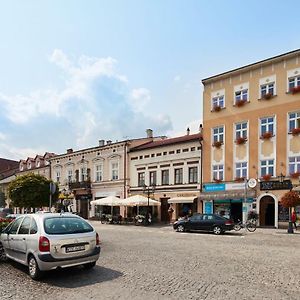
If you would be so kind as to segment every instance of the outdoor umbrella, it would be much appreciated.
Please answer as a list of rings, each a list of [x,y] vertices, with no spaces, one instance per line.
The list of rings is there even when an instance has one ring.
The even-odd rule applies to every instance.
[[[114,196],[109,196],[107,197],[91,201],[91,204],[96,205],[102,205],[111,206],[111,214],[113,214],[113,206],[120,206],[124,204],[121,204],[121,201],[123,201],[119,198]]]

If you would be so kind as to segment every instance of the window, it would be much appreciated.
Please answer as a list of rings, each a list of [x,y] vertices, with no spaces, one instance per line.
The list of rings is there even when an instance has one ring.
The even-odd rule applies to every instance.
[[[261,163],[261,176],[269,175],[274,176],[274,159],[269,159],[271,160],[262,160]]]
[[[190,167],[189,170],[189,183],[197,183],[198,179],[198,167]]]
[[[290,133],[293,129],[297,128],[300,128],[300,112],[296,112],[298,113],[290,113],[289,116],[289,131]]]
[[[31,169],[31,163],[28,163],[27,168],[30,169]]]
[[[162,170],[162,185],[168,185],[169,183],[169,170]]]
[[[191,147],[190,151],[191,149],[191,151],[195,151],[195,147]]]
[[[67,174],[67,178],[68,182],[72,182],[73,176],[73,170],[72,169],[68,169]]]
[[[37,161],[36,166],[38,169],[40,166],[40,161]]]
[[[261,98],[262,98],[267,94],[274,95],[274,83],[270,83],[262,85],[260,87]]]
[[[224,178],[224,168],[223,164],[219,165],[213,165],[213,179],[216,180],[223,180]]]
[[[183,168],[179,168],[174,170],[175,174],[174,172],[175,177],[174,180],[175,184],[182,184],[183,182]]]
[[[30,234],[36,234],[38,230],[37,226],[36,221],[32,218],[30,230]]]
[[[178,149],[177,148],[176,153],[180,153],[181,151],[182,150]]]
[[[30,217],[25,217],[23,220],[23,221],[19,229],[18,234],[29,234],[29,231],[31,219]]]
[[[297,157],[289,157],[289,174],[292,174],[300,172],[300,156],[295,156]]]
[[[235,103],[239,101],[247,101],[248,99],[248,89],[243,89],[245,90],[237,91],[235,93]]]
[[[247,162],[239,162],[241,163],[236,163],[236,173],[235,171],[236,178],[247,178]]]
[[[167,152],[163,152],[163,155],[167,155]]]
[[[300,76],[295,76],[297,77],[293,77],[288,79],[289,85],[289,91],[290,91],[294,88],[300,86]]]
[[[60,172],[58,169],[56,172],[56,182],[58,182],[59,184],[60,180]]]
[[[156,181],[157,181],[156,177],[157,173],[156,171],[150,171],[149,175],[150,185],[151,186],[156,185]]]
[[[80,181],[82,182],[87,180],[87,167],[83,166],[82,168],[81,166],[80,172],[81,176],[81,180]]]
[[[119,176],[119,166],[118,162],[112,162],[111,165],[111,179],[114,180],[118,180]]]
[[[239,123],[235,125],[236,129],[236,139],[243,138],[247,138],[247,124],[248,126],[247,122],[242,122],[244,123]]]
[[[212,108],[218,107],[223,108],[224,108],[224,95],[220,95],[222,96],[213,97],[212,100]]]
[[[16,234],[18,230],[20,224],[23,219],[24,218],[19,218],[17,219],[13,222],[9,232],[11,234]]]
[[[103,179],[103,175],[102,164],[98,164],[100,165],[96,165],[95,170],[95,181],[98,182],[102,181]]]
[[[145,185],[145,173],[143,172],[139,172],[138,175],[138,186],[141,187]]]
[[[218,142],[216,141],[223,142],[224,138],[224,127],[222,126],[220,127],[213,128],[213,142]]]
[[[261,127],[260,125],[261,135],[262,135],[267,132],[269,132],[273,134],[274,134],[274,117],[268,117],[266,118],[262,118],[261,121]]]

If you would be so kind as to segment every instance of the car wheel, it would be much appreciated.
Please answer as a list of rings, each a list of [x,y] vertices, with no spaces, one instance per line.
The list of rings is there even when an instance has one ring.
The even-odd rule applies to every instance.
[[[0,243],[0,261],[7,261],[7,257],[5,251],[5,250],[1,242]]]
[[[217,235],[220,235],[222,232],[222,228],[219,226],[215,226],[213,229],[213,233]]]
[[[28,266],[29,274],[32,279],[37,280],[41,278],[42,276],[42,272],[40,270],[36,260],[33,255],[30,255],[28,261]]]
[[[96,262],[93,262],[91,263],[84,264],[84,268],[88,270],[88,269],[92,269],[94,266],[95,268]]]
[[[179,232],[184,232],[185,230],[185,229],[184,225],[178,225],[177,230]]]

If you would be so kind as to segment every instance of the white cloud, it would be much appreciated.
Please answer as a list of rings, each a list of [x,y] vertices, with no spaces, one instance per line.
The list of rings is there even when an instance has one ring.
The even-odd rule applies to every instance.
[[[6,138],[6,135],[4,133],[0,132],[0,142],[2,140],[3,142]]]
[[[150,92],[148,89],[144,88],[139,88],[137,89],[133,89],[131,92],[129,102],[132,107],[134,111],[139,112],[143,111],[143,110],[148,103],[150,102],[151,98]]]
[[[180,75],[176,75],[174,78],[174,81],[177,82],[181,80],[181,76]]]
[[[56,134],[60,141],[66,145],[62,147],[76,146],[80,148],[96,144],[97,140],[103,138],[112,139],[119,139],[125,136],[136,137],[147,128],[154,128],[158,134],[173,127],[169,116],[148,116],[144,109],[151,100],[151,92],[146,88],[137,88],[130,90],[127,77],[117,70],[118,62],[112,57],[98,58],[82,55],[77,60],[69,57],[61,50],[55,49],[48,60],[57,66],[64,74],[64,84],[62,90],[36,90],[27,95],[7,95],[0,92],[0,109],[5,112],[5,116],[14,126],[18,125],[21,131],[30,128],[30,137],[33,141],[35,134],[32,124],[38,123],[40,128],[44,126]],[[25,147],[18,149],[12,149],[11,153],[17,151],[24,153],[31,153],[32,149]],[[56,125],[54,120],[60,122],[64,127]],[[36,133],[36,141],[41,137]],[[56,149],[46,149],[50,152]]]

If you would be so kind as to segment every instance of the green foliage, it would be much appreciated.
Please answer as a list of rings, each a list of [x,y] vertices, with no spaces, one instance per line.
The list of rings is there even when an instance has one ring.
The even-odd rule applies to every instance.
[[[37,174],[30,173],[22,176],[19,176],[8,185],[9,196],[12,201],[12,205],[15,207],[34,208],[43,207],[47,207],[49,204],[50,188],[49,188],[51,180],[49,180],[45,177]],[[58,196],[58,187],[55,194],[52,197],[52,203],[56,203]]]
[[[0,232],[10,223],[8,222],[0,222]]]
[[[5,207],[6,205],[6,198],[4,193],[0,191],[0,207]]]

